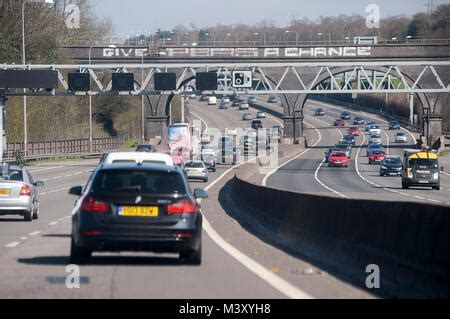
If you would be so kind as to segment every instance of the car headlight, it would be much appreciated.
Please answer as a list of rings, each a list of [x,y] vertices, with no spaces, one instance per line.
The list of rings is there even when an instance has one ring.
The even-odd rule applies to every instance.
[[[407,178],[411,178],[409,179],[413,178],[413,173],[412,172],[408,172],[407,176],[409,177]]]
[[[385,166],[381,166],[382,169],[387,169],[387,167]]]
[[[439,178],[439,172],[438,174],[437,172],[433,174],[433,179],[436,180]]]

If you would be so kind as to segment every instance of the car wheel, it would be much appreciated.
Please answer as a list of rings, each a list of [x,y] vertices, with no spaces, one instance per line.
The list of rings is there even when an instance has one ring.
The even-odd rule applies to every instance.
[[[402,183],[402,189],[409,189],[409,185],[405,184],[407,183]]]
[[[82,264],[87,262],[90,258],[92,254],[92,251],[88,249],[83,247],[77,246],[72,237],[71,241],[70,254],[70,262],[74,264]]]
[[[191,265],[201,265],[202,259],[202,246],[200,242],[199,248],[196,250],[195,250],[180,252],[180,259],[185,263]]]
[[[437,187],[433,187],[434,189],[439,191],[440,190],[440,186],[435,186]]]
[[[33,212],[32,210],[30,211],[26,211],[24,215],[24,220],[30,222],[32,221],[33,217]]]
[[[36,220],[39,218],[39,210],[37,209],[35,209],[33,213],[33,219]]]
[[[206,179],[203,179],[203,182],[207,183],[208,182],[208,178],[204,178]]]

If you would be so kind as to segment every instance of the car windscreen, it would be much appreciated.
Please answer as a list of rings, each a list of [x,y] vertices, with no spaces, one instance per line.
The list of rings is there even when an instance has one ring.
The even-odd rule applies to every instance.
[[[384,152],[382,151],[377,150],[377,151],[372,152],[372,155],[384,155]]]
[[[385,164],[394,165],[401,165],[401,161],[400,158],[386,158],[384,161]]]
[[[341,152],[333,152],[331,156],[334,157],[346,157],[346,154]]]
[[[421,169],[437,169],[438,167],[438,161],[434,159],[409,159],[408,162],[408,166],[412,168]]]
[[[203,155],[201,156],[202,160],[206,162],[210,162],[214,160],[216,158],[212,155],[208,154],[207,155]]]
[[[201,162],[187,162],[186,164],[185,162],[185,167],[196,168],[201,168],[203,167],[203,163]]]
[[[97,193],[129,194],[130,192],[140,194],[186,194],[187,192],[182,175],[177,172],[158,171],[148,170],[127,170],[103,170],[98,172],[95,177],[92,186],[92,192]]]

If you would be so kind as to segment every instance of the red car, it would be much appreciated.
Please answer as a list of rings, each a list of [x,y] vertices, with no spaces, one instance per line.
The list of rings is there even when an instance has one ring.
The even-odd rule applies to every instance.
[[[348,136],[349,135],[358,136],[360,135],[360,130],[356,127],[350,127],[347,131]]]
[[[341,166],[348,167],[349,163],[349,160],[345,152],[339,151],[333,151],[329,157],[328,160],[328,165],[329,167],[334,166]]]
[[[379,163],[385,159],[385,153],[382,151],[374,151],[370,153],[369,158],[369,164],[378,163]]]
[[[335,120],[333,125],[336,126],[345,126],[345,121],[341,119],[337,119]]]

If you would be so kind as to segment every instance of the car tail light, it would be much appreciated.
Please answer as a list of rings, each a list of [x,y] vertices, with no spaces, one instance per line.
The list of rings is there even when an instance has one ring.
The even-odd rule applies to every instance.
[[[167,211],[169,215],[180,214],[195,214],[197,210],[197,204],[192,201],[188,199],[186,199],[179,202],[167,205]]]
[[[110,211],[110,207],[109,203],[101,201],[95,200],[93,197],[89,196],[84,199],[81,205],[81,209],[82,211],[98,213],[106,213]]]
[[[20,196],[31,196],[31,190],[29,186],[28,185],[23,185],[21,188],[19,197]]]

